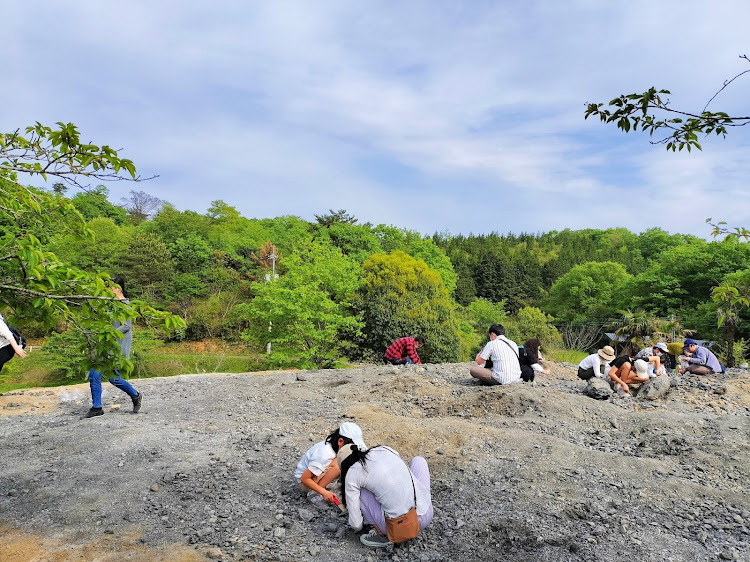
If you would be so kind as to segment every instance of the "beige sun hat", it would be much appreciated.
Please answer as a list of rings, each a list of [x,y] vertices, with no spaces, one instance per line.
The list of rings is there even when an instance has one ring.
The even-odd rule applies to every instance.
[[[602,358],[609,362],[615,359],[615,354],[614,349],[610,346],[605,346],[597,351],[598,355]]]

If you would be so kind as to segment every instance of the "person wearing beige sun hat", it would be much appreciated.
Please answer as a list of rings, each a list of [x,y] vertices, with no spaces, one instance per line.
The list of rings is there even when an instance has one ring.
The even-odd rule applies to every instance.
[[[584,380],[588,380],[595,376],[602,377],[605,372],[609,371],[610,367],[609,363],[615,359],[615,354],[614,349],[610,346],[604,346],[595,353],[588,356],[579,363],[578,370],[578,377]]]

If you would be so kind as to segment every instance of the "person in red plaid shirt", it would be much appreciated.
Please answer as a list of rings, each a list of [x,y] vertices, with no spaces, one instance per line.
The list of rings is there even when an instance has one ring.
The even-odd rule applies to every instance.
[[[393,365],[414,364],[422,364],[416,350],[424,345],[424,339],[421,335],[416,337],[404,337],[397,340],[390,345],[386,351],[384,357],[384,361]]]

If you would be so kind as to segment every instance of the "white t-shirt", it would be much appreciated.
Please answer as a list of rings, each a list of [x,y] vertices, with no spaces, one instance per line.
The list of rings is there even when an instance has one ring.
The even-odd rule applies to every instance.
[[[522,382],[520,365],[518,357],[518,345],[504,336],[498,336],[494,340],[490,340],[481,351],[480,356],[486,360],[491,358],[493,362],[492,369],[492,376],[498,383],[503,384]]]
[[[303,456],[296,467],[294,475],[298,483],[306,469],[309,469],[313,475],[318,476],[324,471],[336,456],[332,446],[324,441],[322,441],[312,446]]]
[[[10,341],[14,338],[12,333],[7,325],[4,320],[3,316],[0,314],[0,348],[10,345]]]
[[[356,461],[347,472],[345,491],[349,516],[349,524],[356,530],[363,528],[363,516],[360,506],[360,489],[366,489],[372,493],[387,517],[398,517],[409,511],[414,505],[414,496],[416,492],[416,504],[418,517],[427,514],[432,504],[429,490],[416,478],[412,476],[405,463],[391,447],[380,446],[372,449],[368,452],[365,465]],[[412,489],[412,479],[414,484]]]
[[[604,365],[604,372],[607,373],[610,368],[610,363],[606,361],[597,354],[599,353],[595,353],[590,355],[585,358],[579,363],[579,367],[585,370],[585,369],[592,368],[596,377],[603,377],[600,366]]]

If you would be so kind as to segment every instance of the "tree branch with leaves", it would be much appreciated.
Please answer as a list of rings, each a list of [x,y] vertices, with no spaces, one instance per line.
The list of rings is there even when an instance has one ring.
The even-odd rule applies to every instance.
[[[698,135],[708,135],[713,134],[725,136],[729,127],[741,127],[750,123],[750,116],[731,116],[725,112],[708,112],[708,106],[724,89],[741,76],[750,72],[746,70],[725,81],[723,85],[706,104],[701,112],[693,112],[673,108],[667,95],[672,95],[668,89],[657,90],[654,86],[644,92],[618,96],[610,101],[606,106],[602,103],[588,103],[585,112],[585,118],[598,116],[603,123],[615,123],[618,128],[625,132],[640,130],[652,136],[657,132],[663,132],[667,135],[651,143],[666,145],[667,150],[680,151],[685,147],[689,152],[693,147],[702,150],[698,140]],[[746,54],[739,57],[750,63],[750,59]]]
[[[109,375],[117,371],[127,376],[133,365],[121,355],[117,339],[121,335],[111,324],[116,321],[123,323],[128,319],[140,318],[169,332],[186,326],[179,317],[157,310],[142,301],[122,302],[111,291],[112,281],[108,273],[103,271],[85,271],[64,262],[47,249],[48,233],[61,227],[92,244],[96,242],[83,217],[67,199],[42,190],[22,185],[20,178],[38,175],[45,179],[54,176],[72,186],[84,187],[81,182],[83,178],[139,181],[134,164],[109,147],[82,143],[75,125],[58,123],[59,128],[54,129],[37,124],[21,133],[0,134],[0,307],[9,308],[17,322],[36,321],[50,329],[63,325],[72,327],[80,333],[84,342],[81,346],[81,372],[93,367]]]

